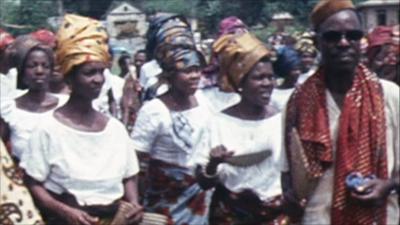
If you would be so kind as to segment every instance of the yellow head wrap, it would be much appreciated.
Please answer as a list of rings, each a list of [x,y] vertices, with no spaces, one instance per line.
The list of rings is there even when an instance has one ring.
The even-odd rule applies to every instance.
[[[108,51],[107,39],[108,39],[106,30],[99,21],[89,18],[71,14],[67,14],[64,18],[64,20],[57,34],[57,47],[56,54],[57,62],[61,68],[61,72],[65,75],[75,66],[90,61],[99,61],[108,63],[110,58]]]
[[[264,44],[255,37],[249,33],[246,33],[239,36],[229,34],[221,37],[213,44],[213,52],[217,55],[220,64],[219,79],[219,85],[222,90],[228,92],[234,92],[238,90],[238,87],[242,79],[252,68],[259,60],[267,56],[270,57],[270,52],[264,45]]]

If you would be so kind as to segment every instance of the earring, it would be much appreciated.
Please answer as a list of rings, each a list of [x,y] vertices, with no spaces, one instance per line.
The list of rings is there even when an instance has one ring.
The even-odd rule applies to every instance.
[[[240,93],[244,90],[242,88],[238,88],[238,92]]]

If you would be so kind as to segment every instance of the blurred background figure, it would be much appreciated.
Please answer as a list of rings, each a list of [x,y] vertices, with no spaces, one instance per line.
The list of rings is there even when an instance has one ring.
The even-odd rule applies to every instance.
[[[60,66],[55,63],[54,65],[53,72],[50,77],[49,84],[49,91],[54,94],[55,94],[59,97],[64,98],[68,98],[69,92],[70,94],[70,89],[64,79],[64,75],[60,73]],[[40,29],[36,31],[29,34],[31,35],[31,36],[43,44],[48,46],[52,49],[55,50],[56,46],[56,37],[54,33],[48,30],[44,29]]]
[[[139,50],[135,53],[133,63],[136,68],[137,79],[141,78],[140,77],[140,71],[143,65],[148,61],[146,51],[144,49],[140,49],[142,50]]]
[[[118,61],[118,65],[120,69],[119,77],[124,78],[129,72],[129,67],[133,65],[133,63],[131,57],[127,54],[123,54],[119,57]]]
[[[312,32],[304,32],[304,33],[300,35],[294,47],[298,52],[300,59],[301,63],[300,65],[301,69],[301,73],[297,80],[297,84],[301,84],[316,71],[317,67],[317,60],[318,52],[313,40],[315,34]]]
[[[11,70],[13,66],[12,61],[11,55],[12,51],[11,45],[15,40],[13,36],[9,33],[1,29],[0,30],[0,85],[0,98],[4,100],[6,98],[11,97],[14,92],[16,88],[17,77],[17,73],[16,69]]]
[[[368,47],[367,51],[368,63],[369,68],[376,73],[380,78],[389,80],[394,82],[398,85],[400,85],[400,73],[399,69],[400,61],[400,48],[399,44],[400,40],[399,29],[399,25],[391,27],[387,26],[381,26],[377,27],[367,36],[368,40]]]
[[[147,62],[147,58],[145,50],[140,50],[135,53],[133,63],[128,66],[127,70],[128,70],[124,77],[125,83],[123,89],[123,96],[121,100],[122,121],[127,128],[129,132],[131,132],[135,121],[136,117],[138,111],[141,106],[141,99],[140,99],[142,88],[140,85],[139,80],[140,71],[143,64]]]
[[[283,47],[277,51],[277,60],[273,64],[275,75],[280,78],[282,78],[282,80],[274,89],[272,93],[271,100],[271,105],[280,111],[282,111],[284,108],[291,95],[295,89],[297,85],[297,81],[301,73],[301,61],[297,51],[290,47]]]

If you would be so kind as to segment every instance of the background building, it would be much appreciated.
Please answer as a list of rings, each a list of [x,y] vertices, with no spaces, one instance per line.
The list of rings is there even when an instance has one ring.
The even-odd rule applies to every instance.
[[[363,26],[364,30],[368,31],[379,25],[387,25],[391,26],[399,23],[400,17],[400,4],[399,0],[368,0],[357,5],[357,7],[360,12],[363,19]]]

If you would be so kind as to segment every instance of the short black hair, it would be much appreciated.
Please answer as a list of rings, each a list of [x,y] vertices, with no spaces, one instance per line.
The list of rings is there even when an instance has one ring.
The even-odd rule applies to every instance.
[[[136,55],[142,53],[146,55],[147,58],[147,56],[146,51],[143,49],[138,50],[135,54]]]
[[[120,56],[118,60],[118,65],[121,66],[128,57],[130,59],[131,58],[128,54],[124,54]]]

